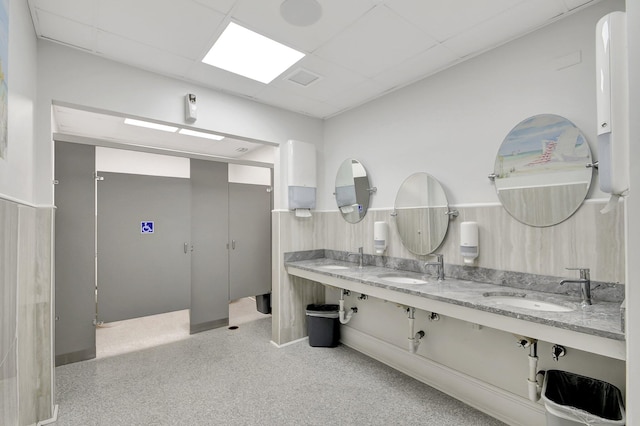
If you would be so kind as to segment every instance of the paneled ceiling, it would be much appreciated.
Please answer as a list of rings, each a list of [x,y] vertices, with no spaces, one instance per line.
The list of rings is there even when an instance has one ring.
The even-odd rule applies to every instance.
[[[318,118],[328,118],[458,63],[559,19],[597,0],[319,0],[323,14],[315,24],[299,27],[288,23],[280,14],[281,0],[28,0],[37,36],[103,57],[165,75]],[[267,85],[201,63],[202,58],[230,20],[305,53],[305,57]],[[305,86],[288,79],[301,70],[320,76],[315,82]]]

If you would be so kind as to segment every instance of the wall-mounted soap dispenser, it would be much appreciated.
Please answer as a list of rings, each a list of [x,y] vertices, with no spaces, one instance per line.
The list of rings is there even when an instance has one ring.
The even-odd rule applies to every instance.
[[[388,229],[387,223],[384,221],[375,221],[374,224],[374,247],[376,254],[383,254],[387,247]]]
[[[287,169],[288,205],[290,210],[294,210],[297,217],[311,217],[311,211],[316,205],[316,153],[315,146],[312,144],[293,140],[289,140],[286,144],[287,160]]]
[[[468,221],[460,223],[460,250],[465,264],[473,264],[479,253],[478,245],[479,237],[478,225],[477,222],[472,222]]]
[[[628,79],[627,56],[626,12],[613,12],[600,19],[596,27],[597,118],[598,150],[598,170],[600,189],[604,192],[612,194],[609,204],[603,212],[607,211],[616,205],[619,196],[629,189],[629,147],[628,124],[629,120],[628,103]]]

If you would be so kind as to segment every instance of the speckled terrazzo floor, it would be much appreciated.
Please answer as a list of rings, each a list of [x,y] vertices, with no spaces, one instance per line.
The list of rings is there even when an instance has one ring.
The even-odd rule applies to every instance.
[[[305,341],[279,349],[270,343],[271,320],[266,318],[241,325],[236,331],[222,328],[193,335],[186,339],[153,348],[100,359],[71,364],[56,368],[58,415],[57,426],[78,425],[382,425],[490,426],[502,423],[430,387],[344,346],[333,348],[312,348]]]

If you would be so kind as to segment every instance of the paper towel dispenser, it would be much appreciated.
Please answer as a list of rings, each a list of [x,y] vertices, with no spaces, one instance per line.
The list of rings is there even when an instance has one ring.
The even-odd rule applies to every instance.
[[[316,150],[313,144],[293,140],[289,140],[286,145],[287,155],[287,173],[288,201],[289,209],[296,211],[296,216],[303,217],[307,217],[311,216],[310,210],[316,207]]]
[[[613,12],[600,19],[596,27],[597,106],[598,166],[600,189],[615,196],[621,195],[629,189],[629,142],[628,129],[629,125],[628,104],[628,75],[627,52],[626,17],[625,12]],[[616,196],[612,202],[618,201]]]

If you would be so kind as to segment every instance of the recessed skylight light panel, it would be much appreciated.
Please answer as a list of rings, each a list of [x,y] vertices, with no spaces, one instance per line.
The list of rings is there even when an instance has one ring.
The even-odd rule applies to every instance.
[[[267,84],[305,56],[305,54],[231,22],[203,59],[202,62],[257,81]]]

